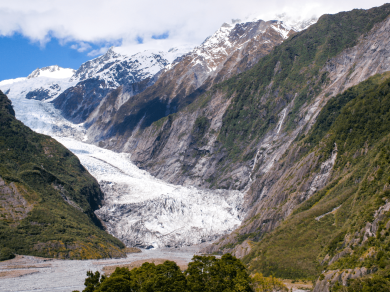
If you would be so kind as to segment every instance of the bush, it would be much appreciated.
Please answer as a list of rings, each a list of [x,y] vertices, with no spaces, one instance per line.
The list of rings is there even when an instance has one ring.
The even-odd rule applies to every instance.
[[[236,258],[229,254],[225,254],[221,259],[217,259],[213,256],[194,256],[192,261],[189,265],[187,270],[183,273],[174,261],[166,261],[160,265],[156,265],[152,263],[144,263],[141,267],[130,270],[127,268],[116,268],[115,272],[109,277],[101,276],[99,272],[87,272],[87,277],[85,281],[86,288],[82,292],[96,292],[100,291],[111,292],[143,291],[154,292],[162,292],[166,291],[175,292],[193,291],[206,292],[238,291],[247,292],[253,291],[250,285],[251,280],[243,264]]]
[[[15,256],[13,252],[10,248],[5,247],[0,250],[0,261],[2,261],[14,258]]]

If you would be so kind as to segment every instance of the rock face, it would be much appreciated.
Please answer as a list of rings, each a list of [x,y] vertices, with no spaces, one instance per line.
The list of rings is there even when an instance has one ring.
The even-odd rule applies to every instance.
[[[385,224],[387,218],[386,214],[390,209],[390,202],[386,201],[385,205],[381,206],[374,214],[374,219],[371,224],[369,221],[360,231],[352,235],[346,235],[343,241],[342,248],[331,258],[328,253],[324,259],[324,261],[331,265],[342,258],[353,254],[353,250],[364,245],[368,239],[378,237],[377,231],[379,230],[379,226],[383,224],[384,228],[381,232],[381,236],[385,235],[386,231],[390,229],[390,223],[389,221]],[[367,268],[363,266],[364,267],[351,269],[339,269],[335,270],[331,269],[323,273],[323,279],[319,278],[316,283],[313,291],[320,292],[329,292],[331,287],[338,282],[345,286],[349,285],[347,280],[360,278],[369,275],[378,271],[378,267]],[[364,256],[359,259],[362,263],[366,257],[367,258],[376,256],[378,252],[375,248],[371,247],[365,254]]]
[[[364,267],[360,268],[341,270],[329,271],[324,274],[324,279],[316,282],[313,292],[329,292],[331,287],[336,283],[339,282],[346,286],[348,282],[348,280],[353,279],[357,279],[363,277],[372,273],[376,271],[376,269],[368,269]]]
[[[61,111],[64,117],[71,121],[75,123],[79,123],[84,122],[91,112],[97,107],[100,102],[104,97],[110,90],[105,81],[97,78],[89,79],[80,82],[76,85],[67,89],[61,94],[53,101],[55,107]]]

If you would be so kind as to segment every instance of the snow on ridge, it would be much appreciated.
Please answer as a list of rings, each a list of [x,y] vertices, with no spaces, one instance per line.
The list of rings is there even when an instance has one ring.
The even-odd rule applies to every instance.
[[[308,18],[296,17],[289,16],[285,13],[281,13],[283,14],[279,14],[275,15],[275,20],[279,20],[279,21],[283,22],[283,24],[290,27],[297,32],[301,31],[306,29],[317,22],[319,17],[318,17],[314,15]]]
[[[166,52],[159,50],[146,50],[130,55],[126,55],[122,53],[120,48],[111,47],[105,54],[82,64],[72,77],[70,81],[82,81],[91,78],[97,78],[106,81],[109,88],[115,88],[126,83],[134,83],[139,82],[147,78],[150,78],[169,65],[177,58],[188,52],[189,48],[184,47],[171,49]]]
[[[68,81],[75,71],[74,69],[60,67],[56,65],[45,67],[36,69],[26,77],[4,80],[0,82],[0,90],[7,94],[10,99],[34,99],[51,101],[68,88],[75,85],[75,82]]]
[[[284,38],[282,39],[287,39],[291,30],[293,30],[292,28],[284,24],[283,22],[279,21],[275,24],[274,24],[270,26]]]
[[[64,68],[60,67],[57,65],[53,65],[51,66],[44,67],[42,68],[38,68],[31,73],[27,78],[28,79],[40,77],[56,78],[60,79],[71,78],[75,72],[76,70],[69,68]]]
[[[0,84],[0,90],[7,94],[10,99],[25,99],[25,98],[51,101],[68,88],[75,85],[75,82],[70,82],[68,78],[57,78],[49,77],[42,75],[41,76],[32,78],[19,78],[1,81]]]
[[[239,24],[250,22],[256,22],[260,20],[269,21],[273,20],[277,21],[284,26],[285,29],[289,30],[293,30],[297,32],[301,31],[306,29],[317,22],[319,17],[315,15],[310,17],[292,16],[285,13],[279,13],[281,14],[276,14],[271,17],[267,20],[262,17],[252,15],[247,17],[243,20],[237,19],[231,21],[230,24],[234,24],[241,23]]]

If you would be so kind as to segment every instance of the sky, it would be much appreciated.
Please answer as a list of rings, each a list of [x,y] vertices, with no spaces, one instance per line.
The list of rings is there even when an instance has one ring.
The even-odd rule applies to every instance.
[[[34,69],[56,64],[62,67],[76,69],[84,62],[105,53],[111,45],[117,47],[120,53],[131,54],[148,49],[166,50],[179,46],[192,47],[198,45],[207,37],[217,30],[224,22],[228,22],[232,19],[243,19],[257,17],[266,20],[274,19],[276,14],[285,13],[294,18],[308,18],[314,15],[319,16],[326,13],[334,13],[360,8],[366,9],[384,4],[384,0],[297,0],[293,1],[289,0],[200,0],[194,1],[176,0],[50,0],[0,0],[0,80],[28,76]]]

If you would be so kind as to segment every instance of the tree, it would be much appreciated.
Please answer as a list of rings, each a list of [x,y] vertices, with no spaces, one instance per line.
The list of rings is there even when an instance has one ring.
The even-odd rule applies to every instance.
[[[229,254],[225,254],[221,259],[217,259],[213,256],[194,256],[186,272],[182,272],[175,262],[171,261],[166,261],[162,264],[156,266],[154,263],[144,263],[141,267],[132,269],[131,271],[127,268],[117,268],[110,277],[100,276],[99,272],[87,272],[88,277],[85,281],[86,288],[82,292],[188,292],[252,292],[251,284],[251,280],[244,265],[236,258]]]
[[[221,259],[217,259],[213,256],[194,256],[186,272],[188,286],[190,291],[198,292],[202,291],[209,292],[252,291],[250,284],[251,280],[244,265],[236,258],[230,254],[224,254]]]

